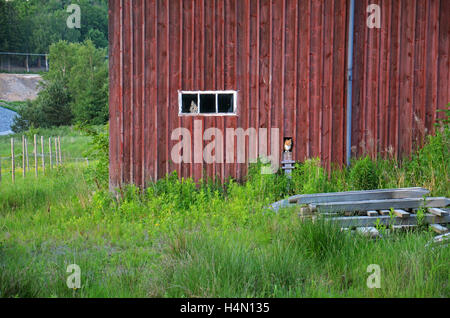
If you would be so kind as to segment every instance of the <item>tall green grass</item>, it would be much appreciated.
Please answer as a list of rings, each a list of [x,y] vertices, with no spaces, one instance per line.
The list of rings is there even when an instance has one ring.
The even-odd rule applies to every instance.
[[[426,245],[434,234],[426,229],[388,235],[376,240],[343,231],[320,218],[313,221],[301,220],[295,211],[282,210],[278,213],[267,212],[263,207],[293,193],[309,193],[377,187],[426,186],[435,195],[449,195],[447,154],[448,134],[430,138],[426,146],[409,160],[403,162],[363,159],[355,161],[350,170],[335,169],[329,176],[316,159],[298,165],[290,181],[283,174],[261,175],[258,165],[251,168],[247,179],[242,185],[230,180],[223,186],[210,180],[197,185],[190,179],[181,179],[175,174],[153,183],[144,191],[130,185],[114,194],[92,181],[92,171],[84,165],[72,165],[53,170],[38,178],[17,178],[15,185],[5,178],[0,185],[0,297],[446,297],[450,296],[448,263],[450,254],[449,248],[431,248]],[[75,290],[66,287],[67,266],[74,263],[81,267],[81,289]],[[381,269],[381,289],[367,288],[367,266],[377,263]],[[369,174],[371,182],[364,182]]]

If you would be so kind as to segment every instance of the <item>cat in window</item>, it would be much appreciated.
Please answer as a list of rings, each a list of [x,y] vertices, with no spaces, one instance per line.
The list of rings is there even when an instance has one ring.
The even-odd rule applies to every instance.
[[[285,152],[287,152],[291,151],[292,147],[292,139],[286,139],[284,143],[284,148]]]
[[[194,101],[191,101],[190,110],[189,108],[190,113],[198,113],[198,107]]]

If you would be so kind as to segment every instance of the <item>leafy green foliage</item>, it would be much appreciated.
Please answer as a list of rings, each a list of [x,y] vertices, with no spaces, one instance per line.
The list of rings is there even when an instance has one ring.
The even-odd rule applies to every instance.
[[[49,72],[43,75],[42,89],[39,93],[37,99],[18,110],[18,116],[13,125],[13,131],[18,132],[23,131],[31,127],[48,127],[74,124],[93,125],[104,125],[108,119],[108,64],[105,59],[106,51],[102,49],[96,49],[91,40],[81,43],[70,43],[63,41],[51,45],[49,57],[50,65]]]
[[[334,191],[332,186],[328,179],[327,173],[321,165],[320,159],[316,158],[316,159],[307,160],[302,164],[296,164],[296,168],[292,174],[292,179],[293,189],[294,193],[306,193],[304,194],[316,193],[329,192]]]
[[[98,189],[108,189],[109,175],[109,125],[104,125],[99,128],[88,126],[79,127],[80,130],[92,138],[89,144],[89,149],[83,153],[84,156],[93,159],[92,163],[88,168],[86,173],[88,180],[96,184]]]
[[[54,43],[63,40],[73,43],[80,42],[91,39],[97,48],[106,48],[108,43],[108,25],[107,0],[79,0],[74,3],[80,5],[81,15],[81,29],[71,29],[67,27],[66,21],[70,14],[66,10],[68,6],[75,2],[67,0],[18,0],[12,1],[0,0],[0,47],[0,51],[14,52],[49,53],[49,47]]]
[[[352,189],[357,190],[364,190],[377,189],[379,185],[379,180],[380,178],[376,164],[369,156],[367,156],[354,162],[349,175],[349,179]]]

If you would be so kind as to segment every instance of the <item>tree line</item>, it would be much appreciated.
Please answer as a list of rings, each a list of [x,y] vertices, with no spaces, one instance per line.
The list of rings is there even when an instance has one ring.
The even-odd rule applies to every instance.
[[[50,64],[49,72],[43,74],[43,80],[40,84],[41,89],[36,100],[30,101],[19,107],[11,129],[15,132],[25,131],[32,127],[49,127],[76,124],[83,125],[101,125],[108,122],[108,61],[106,57],[106,49],[98,49],[90,39],[82,43],[70,43],[66,41],[60,41],[50,46],[49,60]]]
[[[79,0],[75,1],[67,0],[0,0],[0,51],[5,52],[48,53],[50,45],[61,40],[74,43],[81,42],[90,39],[97,48],[106,48],[108,45],[108,9],[107,0]],[[79,5],[81,10],[81,28],[68,28],[66,22],[71,13],[66,11],[68,6],[73,3]]]

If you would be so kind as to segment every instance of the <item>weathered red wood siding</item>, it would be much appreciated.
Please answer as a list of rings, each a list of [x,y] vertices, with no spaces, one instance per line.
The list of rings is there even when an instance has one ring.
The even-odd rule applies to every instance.
[[[332,161],[341,165],[345,160],[346,56],[349,0],[110,0],[110,182],[112,186],[130,182],[142,185],[177,170],[180,176],[198,179],[208,176],[243,178],[247,172],[247,164],[229,163],[207,163],[176,164],[171,161],[171,150],[176,141],[171,141],[171,132],[179,126],[194,131],[194,120],[202,120],[203,130],[215,126],[225,132],[226,127],[280,128],[280,147],[283,137],[294,137],[294,160],[302,161],[306,158],[320,157],[329,168]],[[357,0],[356,4],[352,133],[353,155],[372,154],[409,155],[415,144],[421,144],[425,134],[432,132],[437,108],[443,108],[450,99],[449,64],[450,0]],[[178,90],[238,90],[237,116],[220,117],[178,116]],[[368,3],[379,4],[383,13],[381,29],[369,29],[366,25]],[[208,142],[195,149],[192,141],[191,160]],[[270,150],[270,132],[267,137]]]
[[[352,144],[353,154],[358,156],[368,154],[374,157],[378,154],[385,156],[408,156],[419,146],[423,145],[425,135],[434,132],[434,123],[437,115],[436,109],[445,108],[450,99],[449,64],[450,0],[361,0],[356,2],[354,78],[353,91]],[[366,11],[367,4],[379,4],[382,13],[380,29],[370,29],[366,27],[365,20],[367,16]]]

